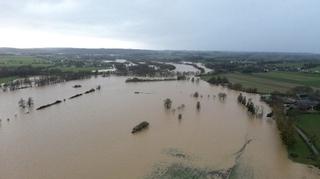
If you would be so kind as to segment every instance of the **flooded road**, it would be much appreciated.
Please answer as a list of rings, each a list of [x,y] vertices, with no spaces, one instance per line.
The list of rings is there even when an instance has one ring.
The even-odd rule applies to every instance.
[[[170,178],[174,176],[184,178],[195,176],[199,178],[204,177],[221,177],[212,172],[226,170],[233,166],[230,178],[320,178],[319,171],[312,168],[291,162],[287,157],[287,152],[282,144],[274,121],[266,118],[257,118],[249,115],[244,107],[237,103],[238,92],[214,86],[210,86],[206,82],[194,83],[187,81],[174,81],[135,83],[125,83],[126,78],[122,77],[98,78],[76,81],[44,87],[26,89],[13,92],[0,93],[0,118],[2,119],[0,129],[0,179],[51,179],[66,178],[70,179],[105,178]],[[65,102],[40,111],[32,110],[28,114],[18,108],[18,99],[33,97],[36,107],[66,98]],[[143,121],[149,121],[149,128],[132,136],[131,131],[133,127]],[[73,95],[93,88],[101,84],[101,90],[71,100],[67,99]],[[171,98],[176,112],[165,110],[162,101],[167,98]],[[265,105],[259,102],[259,95],[245,95],[252,98],[255,104],[263,105],[265,114],[271,110]],[[224,91],[227,95],[226,100],[219,100],[217,94]],[[191,96],[196,90],[203,96],[197,99]],[[196,104],[200,100],[201,110],[196,110]],[[76,84],[81,84],[82,88],[71,88]],[[178,120],[178,114],[182,114],[182,119]],[[135,94],[136,90],[143,93]],[[247,140],[251,141],[244,147]],[[241,155],[236,154],[242,149]],[[184,108],[177,109],[183,104]],[[10,121],[5,120],[10,117]]]

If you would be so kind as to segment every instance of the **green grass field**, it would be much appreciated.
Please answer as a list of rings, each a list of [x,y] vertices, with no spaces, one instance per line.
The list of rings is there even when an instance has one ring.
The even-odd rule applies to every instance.
[[[296,122],[297,126],[301,128],[304,132],[306,132],[309,137],[316,136],[315,144],[319,149],[320,143],[320,113],[311,113],[309,114],[302,114],[297,116],[296,118]]]
[[[274,66],[279,67],[292,67],[299,68],[304,67],[302,66],[306,63],[300,62],[287,62],[283,63],[279,63]]]
[[[48,66],[51,64],[47,61],[36,57],[26,56],[0,56],[0,67],[17,67],[21,66],[30,65],[36,67],[43,67]]]
[[[0,67],[5,67],[15,69],[18,67],[25,66],[30,66],[36,68],[45,67],[45,69],[43,70],[58,69],[62,71],[67,73],[70,72],[75,72],[73,73],[80,72],[93,72],[91,71],[98,69],[95,67],[89,67],[91,66],[85,67],[77,67],[71,66],[57,65],[54,63],[40,58],[28,56],[16,56],[0,55]],[[17,76],[13,76],[9,77],[0,77],[0,84],[2,83],[6,83],[16,79],[20,77]]]
[[[62,71],[63,72],[93,72],[91,71],[98,69],[94,67],[81,67],[65,66],[61,65],[57,66],[55,64],[43,59],[35,57],[27,56],[1,56],[0,54],[0,67],[4,67],[15,68],[21,66],[43,67],[49,67],[49,69],[58,69]],[[3,79],[3,81],[7,81],[7,79]]]
[[[289,158],[296,162],[301,163],[315,165],[317,165],[317,161],[315,161],[311,159],[313,157],[311,151],[300,136],[296,133],[294,133],[296,141],[294,145],[288,148]],[[297,155],[294,157],[292,157],[292,154]]]
[[[315,74],[292,72],[269,72],[267,73],[256,73],[252,74],[234,73],[222,74],[219,76],[224,76],[228,78],[230,82],[234,83],[238,83],[242,84],[246,88],[257,88],[259,93],[269,93],[273,91],[278,91],[284,93],[292,88],[296,86],[310,86],[314,88],[320,89],[320,74]],[[206,77],[203,79],[207,79],[210,77]]]
[[[297,113],[294,113],[294,116],[295,124],[306,133],[309,138],[312,138],[312,136],[316,136],[314,142],[314,143],[319,150],[320,142],[320,114],[319,112],[317,113],[305,113],[301,114]],[[291,158],[295,161],[307,164],[320,165],[320,161],[312,160],[314,158],[311,151],[307,146],[303,140],[296,134],[296,144],[288,149],[289,154],[293,153],[298,155],[298,157],[289,157]]]
[[[311,72],[315,72],[320,73],[320,66],[318,66],[309,70],[313,71]]]

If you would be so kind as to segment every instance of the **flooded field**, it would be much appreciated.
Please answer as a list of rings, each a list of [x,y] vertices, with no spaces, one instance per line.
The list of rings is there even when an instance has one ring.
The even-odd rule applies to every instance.
[[[196,73],[201,71],[196,68],[190,65],[185,64],[173,63],[166,63],[169,64],[173,65],[177,68],[173,71],[176,72],[192,72]]]
[[[196,63],[197,66],[203,68],[205,70],[204,73],[208,73],[214,71],[211,69],[206,67],[204,64],[200,63]]]
[[[0,92],[0,116],[1,120],[0,133],[0,179],[19,179],[23,178],[42,179],[70,178],[74,179],[103,178],[195,178],[320,178],[319,171],[311,167],[294,163],[287,158],[287,152],[282,144],[274,120],[266,118],[257,118],[249,115],[244,107],[237,103],[238,92],[219,87],[209,85],[205,82],[193,83],[189,81],[175,81],[132,83],[125,83],[126,77],[115,77],[99,78],[77,81],[43,87],[33,88],[4,93]],[[40,111],[34,110],[27,111],[19,109],[18,104],[19,99],[33,97],[35,104],[34,108],[59,100],[67,99],[66,101]],[[151,123],[147,130],[135,134],[131,134],[132,127],[144,121]],[[67,98],[95,87],[101,84],[101,90],[71,100]],[[255,104],[263,107],[265,114],[270,111],[269,107],[259,101],[259,95],[245,95],[252,98]],[[165,110],[163,100],[170,97],[173,102],[172,107],[177,110]],[[217,96],[221,91],[227,94],[226,100],[220,100]],[[197,91],[203,96],[197,99],[191,96]],[[201,105],[200,111],[195,108],[198,100]],[[82,88],[72,88],[76,84],[81,84]],[[182,119],[178,119],[178,114],[182,114]],[[184,108],[177,108],[183,104]]]

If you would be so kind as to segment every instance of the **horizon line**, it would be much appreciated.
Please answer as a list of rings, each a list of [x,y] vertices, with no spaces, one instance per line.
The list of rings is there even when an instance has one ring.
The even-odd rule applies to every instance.
[[[82,47],[29,47],[25,48],[15,47],[0,47],[0,49],[8,49],[25,50],[44,49],[75,49],[94,50],[132,50],[151,51],[172,51],[191,52],[213,52],[238,53],[270,53],[289,54],[307,54],[320,55],[320,52],[302,52],[282,51],[258,51],[242,50],[244,51],[236,50],[211,50],[205,49],[201,50],[189,49],[150,49],[144,48],[146,49],[140,48],[106,48],[104,47],[100,48],[92,47],[94,48]]]

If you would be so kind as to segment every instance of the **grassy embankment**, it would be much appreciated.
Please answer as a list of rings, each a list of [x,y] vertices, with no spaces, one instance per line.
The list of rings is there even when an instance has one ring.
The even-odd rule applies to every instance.
[[[259,93],[269,93],[274,91],[278,91],[284,93],[296,86],[309,86],[315,89],[320,89],[320,74],[303,73],[293,72],[271,72],[267,73],[263,73],[247,74],[237,73],[219,74],[219,76],[226,76],[231,83],[240,83],[243,87],[248,88],[257,88]],[[314,143],[319,150],[320,148],[320,113],[312,113],[314,114],[306,113],[298,113],[294,115],[295,125],[297,126],[305,132],[309,138],[313,138],[315,140]],[[293,135],[295,135],[296,143],[292,146],[288,147],[288,152],[291,159],[297,162],[319,166],[320,165],[319,158],[317,162],[317,159],[313,155],[311,151],[305,143],[299,136],[297,132]],[[205,80],[209,80],[211,76],[203,76],[202,78]]]

